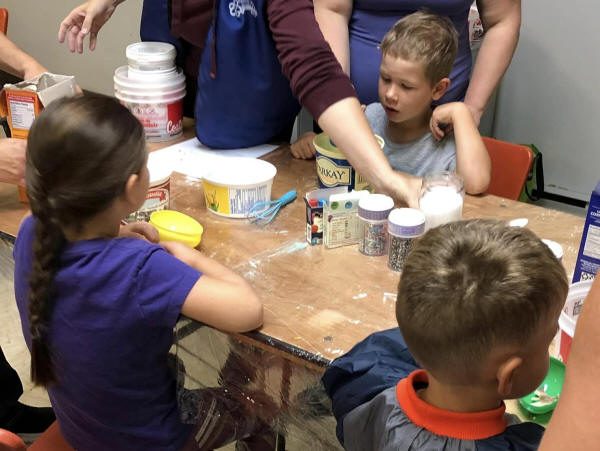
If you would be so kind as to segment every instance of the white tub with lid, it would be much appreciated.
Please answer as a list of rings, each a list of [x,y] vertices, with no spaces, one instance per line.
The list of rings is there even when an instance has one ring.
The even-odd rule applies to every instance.
[[[215,214],[232,218],[246,218],[249,209],[257,202],[271,200],[271,191],[272,183],[277,171],[276,167],[270,163],[263,160],[243,157],[221,158],[203,177],[203,188],[207,209]]]
[[[176,48],[170,44],[155,42],[143,42],[129,45],[126,50],[127,58],[129,65],[117,68],[113,77],[115,96],[123,104],[131,110],[144,127],[147,141],[156,142],[165,141],[179,137],[182,133],[183,105],[183,100],[186,94],[185,83],[185,77],[182,71],[175,66]]]

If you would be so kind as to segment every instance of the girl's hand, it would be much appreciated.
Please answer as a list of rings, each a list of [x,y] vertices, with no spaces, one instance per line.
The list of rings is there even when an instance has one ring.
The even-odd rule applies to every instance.
[[[146,240],[153,243],[158,243],[159,239],[158,231],[150,224],[145,222],[139,221],[140,222],[135,222],[121,225],[119,233],[119,237],[128,237],[142,239]]]

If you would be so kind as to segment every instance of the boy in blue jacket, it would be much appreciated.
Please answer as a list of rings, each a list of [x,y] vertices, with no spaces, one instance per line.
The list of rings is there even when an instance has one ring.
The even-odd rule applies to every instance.
[[[557,321],[568,291],[565,270],[546,245],[527,229],[510,227],[499,221],[487,220],[472,220],[447,224],[429,231],[416,245],[407,260],[400,281],[396,310],[400,332],[393,330],[374,334],[356,346],[346,355],[334,361],[323,378],[338,424],[338,436],[347,450],[462,450],[537,449],[544,428],[532,423],[518,423],[515,417],[506,414],[503,400],[521,397],[536,389],[547,373],[549,361],[548,348],[557,331]]]

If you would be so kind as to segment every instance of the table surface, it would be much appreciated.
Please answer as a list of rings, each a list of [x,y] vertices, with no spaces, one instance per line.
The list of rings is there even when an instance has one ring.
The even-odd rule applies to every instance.
[[[204,234],[200,249],[207,255],[230,267],[250,281],[259,294],[265,308],[264,325],[260,331],[244,338],[261,341],[268,346],[278,347],[310,364],[322,365],[344,353],[370,333],[395,326],[395,300],[399,274],[388,269],[386,257],[367,257],[358,252],[356,245],[327,250],[322,245],[312,246],[305,241],[305,208],[302,195],[316,187],[317,180],[314,161],[293,160],[286,145],[264,157],[278,168],[271,196],[276,198],[293,188],[300,194],[296,201],[282,209],[273,223],[261,228],[242,220],[219,217],[208,211],[205,205],[201,181],[174,173],[171,180],[171,208],[193,216],[204,225]],[[541,237],[558,241],[564,248],[563,262],[568,273],[572,273],[584,222],[581,217],[489,195],[465,197],[463,218],[481,217],[502,219],[527,218],[529,227]],[[14,237],[27,207],[17,201],[16,186],[0,184],[0,233]],[[154,144],[153,149],[166,146]]]

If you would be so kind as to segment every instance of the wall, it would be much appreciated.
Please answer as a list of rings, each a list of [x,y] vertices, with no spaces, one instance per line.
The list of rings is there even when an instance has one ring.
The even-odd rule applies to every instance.
[[[99,33],[96,50],[92,53],[85,47],[84,54],[71,54],[65,44],[59,45],[57,37],[60,22],[73,8],[84,1],[82,0],[4,0],[1,5],[9,10],[8,35],[18,46],[35,57],[52,72],[71,75],[75,75],[78,84],[85,89],[110,95],[113,94],[113,73],[116,67],[126,64],[125,49],[127,44],[139,41],[139,28],[142,0],[129,0],[119,6],[112,17]]]
[[[522,2],[523,22],[518,49],[501,86],[495,118],[495,134],[498,138],[521,143],[535,143],[543,152],[546,190],[554,194],[587,201],[593,188],[600,178],[599,126],[600,110],[600,91],[597,87],[600,71],[600,59],[597,54],[600,41],[600,29],[597,22],[600,6],[599,0],[586,0],[568,1],[528,0]]]

